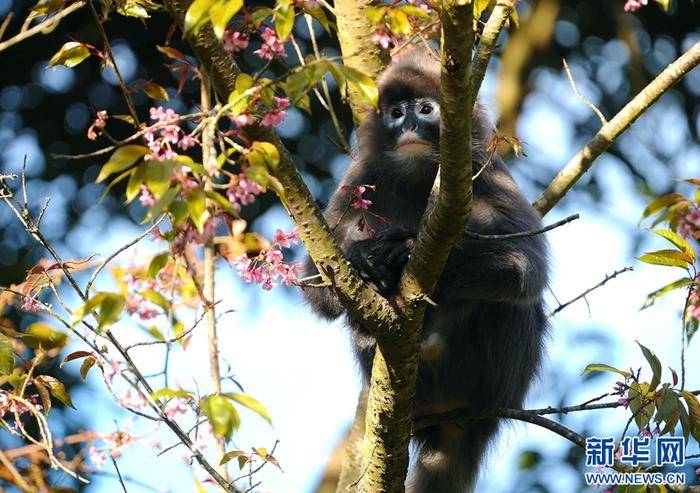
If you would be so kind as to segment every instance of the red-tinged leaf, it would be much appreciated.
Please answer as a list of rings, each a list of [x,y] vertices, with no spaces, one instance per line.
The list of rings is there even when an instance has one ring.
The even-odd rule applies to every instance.
[[[143,85],[143,89],[146,94],[152,99],[156,100],[169,101],[169,96],[165,88],[158,84],[154,82],[148,82]]]
[[[677,373],[673,368],[669,367],[670,371],[671,371],[672,375],[673,386],[675,387],[678,383],[679,380],[678,377]]]
[[[63,383],[56,378],[48,375],[41,375],[34,378],[37,380],[48,388],[51,395],[59,401],[68,406],[75,409],[71,399]]]
[[[157,45],[156,49],[170,58],[187,63],[188,63],[187,57],[182,53],[178,50],[170,47]]]
[[[240,450],[234,450],[236,451],[231,451],[226,453],[222,458],[219,464],[219,465],[223,465],[235,458],[243,457],[247,458],[247,454],[244,452]]]
[[[91,357],[94,356],[92,352],[84,351],[76,351],[72,353],[71,353],[65,357],[63,361],[60,363],[60,367],[61,367],[68,362],[78,359],[87,357]]]

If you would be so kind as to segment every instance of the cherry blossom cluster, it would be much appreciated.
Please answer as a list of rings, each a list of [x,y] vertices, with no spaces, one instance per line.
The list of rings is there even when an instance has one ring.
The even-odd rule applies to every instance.
[[[141,276],[128,272],[122,277],[122,281],[126,284],[126,291],[130,294],[126,301],[126,310],[131,315],[136,315],[142,320],[150,320],[157,316],[159,312],[154,305],[147,300],[140,292],[147,289],[158,289],[158,283],[156,280]]]
[[[106,126],[106,122],[108,118],[107,110],[101,110],[96,113],[96,118],[92,124],[88,129],[87,134],[88,139],[92,140],[96,140],[98,135],[96,130],[102,129]]]
[[[700,240],[700,206],[693,205],[679,212],[678,232],[684,237],[699,240]]]
[[[365,198],[364,195],[367,190],[374,190],[376,186],[364,184],[365,185],[343,185],[342,188],[351,191],[348,207],[360,211],[360,216],[356,224],[359,231],[366,231],[371,234],[374,231],[371,225],[367,221],[366,215],[370,215],[382,223],[386,223],[387,219],[369,210],[369,207],[373,204],[372,200]]]
[[[397,44],[397,38],[389,32],[381,28],[377,28],[371,40],[382,49],[386,50]]]
[[[260,35],[263,43],[259,49],[253,52],[262,59],[272,60],[276,57],[286,57],[287,55],[283,42],[277,36],[274,30],[265,26]]]
[[[299,244],[299,238],[296,229],[287,234],[281,230],[277,229],[271,246],[254,257],[250,258],[245,253],[233,261],[237,268],[238,273],[246,283],[262,284],[263,289],[270,290],[277,285],[273,282],[277,280],[282,284],[287,286],[300,284],[298,277],[302,268],[301,264],[284,262],[281,248],[290,248],[294,244]]]
[[[27,296],[23,298],[22,306],[21,304],[20,308],[21,310],[30,313],[37,313],[43,310],[43,304],[36,298],[32,296]]]
[[[187,245],[192,246],[203,245],[207,243],[213,238],[220,223],[219,217],[210,217],[205,222],[201,233],[191,221],[179,225],[175,228],[176,234],[175,238],[170,243],[170,248],[172,253],[177,254],[183,254]]]
[[[291,106],[290,99],[286,97],[281,97],[273,96],[273,107],[264,114],[260,120],[260,125],[267,126],[275,126],[281,124],[287,116],[287,109]],[[249,113],[244,112],[230,119],[239,128],[256,123],[256,117]]]
[[[648,4],[648,0],[626,0],[626,2],[624,6],[624,10],[628,12],[633,12]]]
[[[688,299],[688,306],[686,312],[686,317],[694,319],[700,321],[700,295],[696,286],[692,286],[692,291]],[[700,274],[694,278],[696,283],[700,283]]]
[[[150,107],[150,117],[155,123],[153,126],[148,128],[145,137],[151,154],[145,157],[146,160],[150,159],[163,160],[172,159],[178,155],[175,150],[175,146],[182,150],[186,150],[198,144],[197,140],[189,134],[184,133],[180,127],[175,123],[167,123],[177,119],[181,116],[170,108],[164,110],[162,107]]]
[[[244,173],[240,173],[230,181],[229,186],[226,192],[228,198],[236,210],[240,210],[243,206],[248,205],[254,202],[256,196],[263,192],[262,187],[251,179]]]
[[[246,33],[237,31],[232,28],[228,28],[225,32],[223,36],[223,43],[225,50],[235,55],[239,52],[247,48],[249,44],[249,39]]]

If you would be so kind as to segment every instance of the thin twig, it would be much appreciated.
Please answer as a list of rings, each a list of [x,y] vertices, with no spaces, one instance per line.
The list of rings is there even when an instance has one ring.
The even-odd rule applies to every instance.
[[[117,473],[118,479],[121,485],[124,492],[124,493],[128,493],[127,489],[116,461],[116,460],[112,454],[109,454],[111,460]]]
[[[608,124],[607,120],[601,111],[584,95],[579,91],[576,85],[568,65],[565,59],[562,59],[564,68],[570,83],[575,94],[593,110],[596,114],[600,120],[602,125]]]
[[[631,265],[622,269],[618,270],[614,272],[610,275],[606,275],[602,281],[586,290],[570,300],[562,304],[560,303],[558,307],[548,314],[548,318],[552,317],[570,305],[581,299],[586,297],[590,293],[606,284],[607,282],[621,274],[629,271],[633,271],[634,269]]]
[[[140,127],[139,121],[135,106],[132,99],[127,86],[117,66],[111,45],[104,29],[104,27],[94,6],[91,1],[88,4],[97,28],[104,45],[104,47],[107,52],[113,68],[116,75],[124,98],[134,122],[136,128]]]
[[[52,29],[64,18],[67,16],[83,7],[87,3],[84,1],[79,1],[69,6],[38,24],[29,29],[23,31],[13,37],[8,39],[5,41],[0,43],[0,52],[24,40],[41,32]]]
[[[468,230],[464,232],[464,236],[475,240],[494,241],[509,240],[538,235],[562,226],[579,218],[579,214],[573,214],[559,221],[539,229],[522,232],[506,234],[487,235],[473,232]]]
[[[91,289],[98,275],[110,262],[120,254],[134,245],[153,232],[160,224],[167,215],[163,214],[145,231],[140,235],[118,249],[109,256],[99,265],[90,278],[86,285],[85,294],[89,298]]]

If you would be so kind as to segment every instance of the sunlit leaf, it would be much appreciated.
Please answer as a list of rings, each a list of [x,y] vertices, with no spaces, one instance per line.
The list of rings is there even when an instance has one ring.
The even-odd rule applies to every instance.
[[[686,287],[694,284],[692,280],[687,278],[682,278],[666,285],[647,295],[647,297],[642,307],[644,309],[654,304],[655,300],[663,295],[683,287]]]
[[[244,452],[240,450],[234,450],[236,451],[231,451],[226,453],[222,458],[219,464],[219,465],[223,465],[235,458],[243,457],[247,458],[247,454]]]
[[[45,323],[37,322],[32,324],[26,329],[25,334],[30,337],[26,338],[27,345],[35,349],[40,347],[46,350],[65,346],[68,339],[68,334],[57,330]]]
[[[682,396],[688,407],[688,414],[690,427],[690,431],[696,441],[700,442],[700,402],[697,397],[691,392],[683,389]]]
[[[618,373],[626,378],[631,374],[627,371],[618,369],[609,365],[603,364],[588,364],[582,372],[581,375],[584,375],[588,373],[593,372],[604,371]]]
[[[200,233],[203,232],[204,225],[209,216],[206,204],[206,196],[204,190],[200,187],[195,187],[187,190],[187,206],[190,217]]]
[[[240,417],[238,412],[228,399],[220,395],[210,395],[200,401],[200,407],[204,412],[210,423],[215,434],[223,437],[228,440],[233,432],[239,428],[240,424]]]
[[[86,380],[89,370],[95,365],[96,361],[95,357],[89,356],[91,357],[85,358],[85,359],[81,365],[80,370],[80,374],[84,382],[86,382]]]
[[[167,400],[178,397],[183,398],[191,399],[193,397],[191,392],[179,389],[177,390],[166,387],[154,392],[151,396],[153,400],[157,400],[163,398]]]
[[[216,0],[194,0],[186,12],[184,26],[184,33],[187,34],[193,31],[196,33],[198,29],[210,19],[210,15],[209,10],[214,4]]]
[[[669,206],[677,202],[686,199],[683,195],[676,193],[671,193],[657,197],[650,202],[647,206],[643,213],[642,217],[645,218],[655,214],[659,212]]]
[[[11,374],[14,368],[14,355],[13,346],[11,341],[8,337],[1,333],[0,334],[0,375],[7,375]]]
[[[115,150],[106,164],[102,168],[96,180],[97,183],[99,183],[112,174],[123,171],[142,159],[149,151],[148,147],[137,145],[125,145]]]
[[[680,268],[686,269],[694,263],[694,257],[684,252],[673,250],[661,250],[653,252],[648,252],[636,258],[643,262],[656,265],[681,267]]]
[[[62,46],[59,50],[49,61],[49,66],[54,67],[59,65],[70,68],[76,66],[90,56],[89,49],[82,43],[72,41],[64,44]]]
[[[377,24],[382,21],[385,15],[387,10],[387,6],[367,6],[364,10],[365,15],[373,24]]]
[[[97,311],[98,330],[103,331],[118,321],[125,306],[126,301],[123,295],[115,293],[104,292],[96,294],[74,312],[72,320],[72,325],[76,325],[92,312]]]
[[[180,185],[173,188],[169,188],[156,202],[149,210],[147,214],[142,223],[145,223],[153,219],[158,216],[162,213],[167,211],[170,205],[173,201],[178,195],[180,191]]]
[[[282,41],[285,42],[291,33],[294,26],[295,13],[292,5],[277,8],[274,15],[275,29],[278,38]]]
[[[159,292],[152,289],[147,289],[140,292],[140,294],[153,303],[164,310],[167,313],[171,310],[171,305],[167,298]]]
[[[235,14],[242,8],[244,3],[243,0],[219,0],[210,8],[210,17],[215,34],[220,40],[223,37],[226,27]]]
[[[145,168],[145,182],[149,190],[157,200],[168,190],[171,183],[173,167],[173,162],[166,160],[152,160],[147,162]]]
[[[686,253],[692,258],[694,264],[695,257],[693,249],[689,243],[682,237],[676,233],[672,231],[668,230],[650,230],[654,233],[664,238],[680,249],[682,251]]]
[[[271,424],[271,418],[267,409],[264,405],[257,400],[245,394],[237,393],[227,393],[223,395],[231,399],[248,408],[263,418]]]

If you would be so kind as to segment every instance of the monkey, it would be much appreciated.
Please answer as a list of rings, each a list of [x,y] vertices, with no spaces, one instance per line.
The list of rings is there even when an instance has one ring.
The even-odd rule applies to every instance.
[[[431,298],[436,304],[428,307],[424,319],[413,418],[467,408],[476,412],[500,407],[521,408],[528,388],[537,375],[548,330],[542,293],[548,282],[548,246],[542,235],[491,241],[476,240],[465,234],[456,242]],[[384,296],[395,296],[398,282],[411,253],[439,166],[440,102],[440,63],[423,52],[415,51],[391,62],[378,78],[379,109],[365,118],[359,127],[355,156],[323,212],[344,255],[363,278]],[[462,493],[473,490],[482,458],[500,427],[497,419],[477,419],[453,424],[445,423],[416,431],[412,439],[412,465],[407,482],[408,493]],[[473,188],[472,209],[466,230],[494,236],[540,229],[540,216],[525,198],[500,157],[487,149],[493,136],[480,103],[476,103],[473,116],[472,149]],[[363,326],[347,315],[355,354],[367,386],[377,342]],[[302,290],[307,302],[319,316],[333,321],[344,313],[343,307],[326,286]],[[367,185],[363,197],[371,202],[367,209],[349,206],[357,186]],[[305,259],[305,276],[319,273],[310,258]]]

